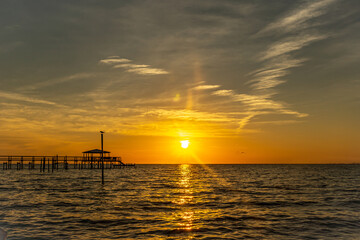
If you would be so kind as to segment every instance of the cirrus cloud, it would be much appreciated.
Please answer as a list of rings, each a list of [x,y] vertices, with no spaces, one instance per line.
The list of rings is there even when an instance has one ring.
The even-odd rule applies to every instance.
[[[159,75],[168,74],[169,72],[163,69],[151,67],[150,65],[143,64],[139,64],[129,63],[133,61],[132,60],[124,58],[120,58],[119,56],[112,56],[105,59],[100,60],[99,63],[110,65],[112,65],[112,68],[122,68],[126,70],[126,72],[137,73],[135,74],[144,75]]]

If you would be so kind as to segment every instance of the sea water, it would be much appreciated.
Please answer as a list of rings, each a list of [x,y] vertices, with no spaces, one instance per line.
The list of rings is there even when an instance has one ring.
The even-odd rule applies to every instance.
[[[8,239],[128,239],[360,239],[360,165],[139,165],[135,168],[105,170],[105,184],[101,185],[101,170],[80,169],[58,170],[53,173],[41,173],[37,170],[0,170],[0,227],[8,232]]]

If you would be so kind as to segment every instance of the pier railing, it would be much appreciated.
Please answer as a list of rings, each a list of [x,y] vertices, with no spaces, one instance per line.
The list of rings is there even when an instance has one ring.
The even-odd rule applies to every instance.
[[[135,166],[135,164],[127,164],[122,161],[121,157],[104,157],[104,161],[102,161],[101,157],[87,156],[27,156],[0,156],[0,163],[3,170],[14,169],[18,170],[27,169],[31,170],[34,169],[40,169],[40,171],[53,171],[59,169],[64,169],[66,170],[70,168],[77,169],[98,169],[102,168],[102,163],[104,163],[104,168],[108,169]]]

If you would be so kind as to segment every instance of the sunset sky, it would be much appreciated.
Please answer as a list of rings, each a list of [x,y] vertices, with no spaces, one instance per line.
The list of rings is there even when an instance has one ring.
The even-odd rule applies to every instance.
[[[82,151],[100,148],[100,130],[105,131],[104,139],[105,149],[123,157],[125,162],[148,163],[360,163],[360,0],[275,1],[261,0],[202,0],[102,1],[98,0],[56,1],[1,0],[0,8],[0,155],[81,155]],[[180,141],[189,140],[189,147],[183,150]]]

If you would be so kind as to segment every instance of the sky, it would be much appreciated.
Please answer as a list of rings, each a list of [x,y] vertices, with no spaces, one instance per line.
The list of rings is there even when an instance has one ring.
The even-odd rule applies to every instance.
[[[223,164],[300,163],[360,163],[360,58],[360,2],[356,0],[276,0],[209,0],[187,1],[170,0],[132,1],[110,0],[45,1],[1,0],[0,8],[0,155],[81,155],[82,151],[100,148],[100,130],[105,131],[104,148],[116,156],[122,156],[125,162],[144,163],[194,163]],[[179,143],[189,139],[189,148],[183,149]]]

